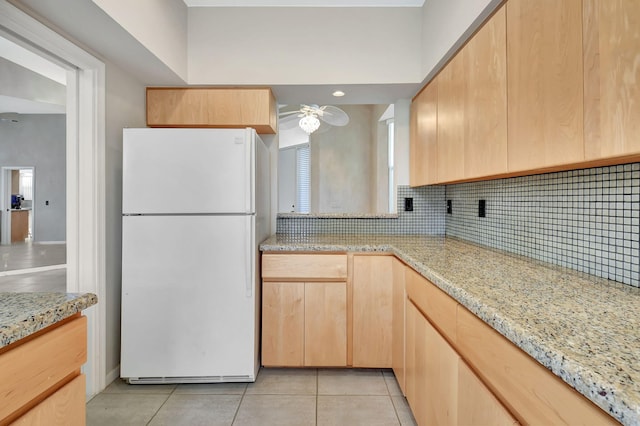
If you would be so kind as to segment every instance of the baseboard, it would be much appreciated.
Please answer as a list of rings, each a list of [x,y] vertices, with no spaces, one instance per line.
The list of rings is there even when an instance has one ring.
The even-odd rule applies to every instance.
[[[34,241],[33,244],[47,245],[60,244],[66,244],[66,241]]]
[[[108,386],[114,381],[120,377],[120,365],[119,365],[114,368],[114,369],[107,373],[107,374],[105,378],[105,388]]]
[[[37,267],[21,269],[12,270],[0,271],[0,277],[5,276],[9,276],[27,274],[39,272],[43,272],[62,269],[66,269],[67,265],[65,264],[61,264],[57,265],[52,265]]]

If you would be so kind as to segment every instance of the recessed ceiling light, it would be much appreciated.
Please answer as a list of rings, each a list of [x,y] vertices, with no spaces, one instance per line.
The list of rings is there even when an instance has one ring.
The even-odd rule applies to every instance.
[[[341,97],[345,95],[345,92],[344,92],[340,90],[337,90],[332,93],[332,95],[335,97]]]

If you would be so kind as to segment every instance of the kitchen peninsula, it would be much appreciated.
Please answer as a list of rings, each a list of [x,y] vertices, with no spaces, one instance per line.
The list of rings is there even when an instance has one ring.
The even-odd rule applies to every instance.
[[[415,273],[432,283],[454,301],[458,309],[453,311],[453,332],[449,333],[444,327],[439,330],[487,385],[514,418],[521,422],[529,419],[503,385],[506,379],[495,380],[483,371],[487,368],[486,356],[472,354],[479,349],[491,351],[490,343],[475,341],[468,343],[474,335],[460,326],[461,320],[474,321],[478,318],[553,374],[552,379],[560,379],[621,423],[628,425],[640,424],[640,344],[637,334],[640,324],[640,289],[449,237],[424,236],[346,235],[306,235],[276,234],[261,244],[264,259],[267,254],[298,254],[347,253],[351,256],[383,254],[393,255],[406,265],[408,273]],[[553,398],[539,383],[533,392],[544,403],[554,404]],[[505,368],[501,373],[518,375],[519,371]],[[408,305],[412,303],[410,295],[404,298]],[[519,389],[517,381],[512,389]],[[419,417],[412,406],[419,423]]]
[[[79,425],[85,423],[85,377],[79,370],[87,359],[87,320],[80,312],[97,303],[97,297],[93,294],[51,293],[0,293],[0,402],[0,426],[11,423],[22,424],[50,424]]]

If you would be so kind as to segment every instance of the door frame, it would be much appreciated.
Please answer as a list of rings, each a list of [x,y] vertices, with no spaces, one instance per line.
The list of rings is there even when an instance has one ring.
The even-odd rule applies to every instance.
[[[87,362],[83,368],[87,378],[87,398],[91,398],[105,388],[106,370],[106,297],[105,176],[105,67],[104,63],[5,0],[0,0],[0,32],[7,38],[62,66],[67,69],[66,160],[67,292],[94,293],[98,298],[98,304],[84,311],[88,319],[88,345]]]

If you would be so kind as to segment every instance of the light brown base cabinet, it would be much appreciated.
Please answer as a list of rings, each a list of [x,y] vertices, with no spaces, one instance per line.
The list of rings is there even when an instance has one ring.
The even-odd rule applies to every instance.
[[[314,367],[343,367],[347,365],[347,254],[308,255],[304,254],[291,255],[271,254],[264,254],[262,258],[262,362],[263,366]]]
[[[615,420],[485,323],[436,286],[392,255],[362,253],[319,254],[303,253],[263,253],[263,288],[262,363],[266,366],[340,366],[370,368],[392,368],[400,386],[419,425],[603,424],[618,424]]]
[[[352,366],[370,368],[392,368],[392,349],[393,277],[393,256],[361,255],[353,255],[353,351]]]
[[[57,425],[72,426],[85,424],[85,376],[79,372],[81,367],[86,361],[87,353],[87,317],[77,315],[45,329],[35,335],[19,341],[0,350],[0,425]]]

